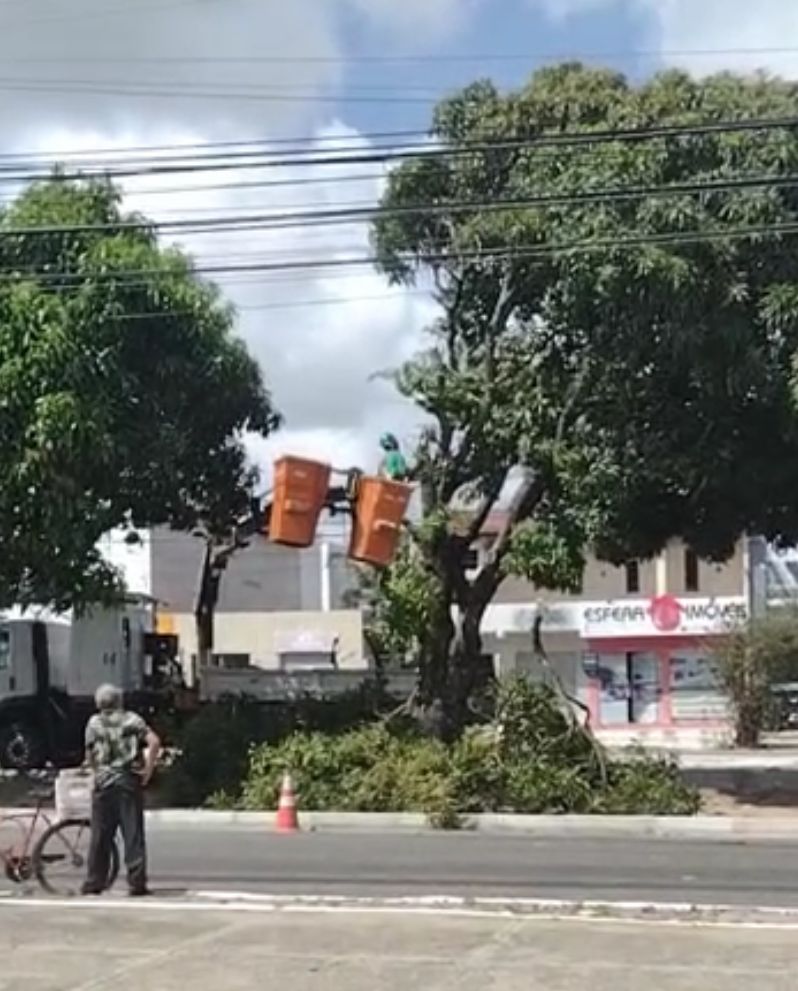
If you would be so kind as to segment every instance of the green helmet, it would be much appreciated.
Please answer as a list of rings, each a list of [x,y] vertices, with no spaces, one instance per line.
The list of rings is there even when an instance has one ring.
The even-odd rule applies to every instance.
[[[380,446],[385,450],[399,450],[399,443],[395,436],[389,432],[385,432],[380,439]]]

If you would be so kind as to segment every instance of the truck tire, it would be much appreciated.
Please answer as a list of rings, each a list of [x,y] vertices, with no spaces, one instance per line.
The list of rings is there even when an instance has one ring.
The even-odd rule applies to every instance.
[[[22,721],[18,721],[0,728],[0,768],[20,771],[33,769],[42,766],[44,762],[44,744],[40,734],[36,728],[29,723]]]

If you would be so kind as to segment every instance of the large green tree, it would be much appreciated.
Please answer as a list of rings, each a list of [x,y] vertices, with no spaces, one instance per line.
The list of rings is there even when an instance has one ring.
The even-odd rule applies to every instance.
[[[798,153],[795,121],[796,85],[775,79],[721,75],[700,81],[672,71],[637,86],[614,72],[567,64],[539,71],[521,90],[505,94],[481,81],[442,103],[435,112],[432,134],[449,154],[431,154],[402,163],[390,176],[373,233],[381,267],[393,281],[432,286],[441,316],[430,329],[430,346],[398,372],[397,383],[432,419],[414,458],[425,522],[413,531],[427,581],[438,599],[420,639],[421,706],[442,708],[450,733],[462,724],[479,669],[481,618],[505,576],[513,571],[548,589],[579,586],[586,546],[613,562],[651,555],[677,535],[709,559],[723,559],[743,531],[793,537],[798,521],[798,428],[788,385],[798,326]],[[489,553],[475,576],[467,573],[467,551],[495,509],[506,510]]]
[[[185,254],[159,246],[155,229],[142,218],[123,213],[119,192],[107,182],[68,182],[57,176],[27,188],[0,218],[0,605],[35,602],[77,607],[114,593],[116,578],[95,549],[98,538],[113,527],[164,525],[184,529],[201,526],[213,538],[224,539],[238,516],[247,513],[254,476],[241,441],[245,430],[267,434],[278,422],[257,364],[233,332],[234,314],[212,285],[198,278]]]

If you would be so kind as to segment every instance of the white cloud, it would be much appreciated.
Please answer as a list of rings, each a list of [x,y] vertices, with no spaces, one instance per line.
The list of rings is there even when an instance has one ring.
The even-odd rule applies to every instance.
[[[398,366],[418,348],[423,327],[432,319],[433,305],[427,294],[390,287],[370,264],[352,268],[265,272],[232,272],[211,276],[239,309],[238,329],[263,368],[276,403],[286,419],[286,428],[266,443],[253,439],[252,450],[267,478],[272,457],[289,452],[328,459],[347,468],[356,464],[373,469],[376,465],[378,436],[387,428],[411,442],[420,422],[418,411],[402,400],[389,382],[373,373]],[[160,221],[336,208],[348,202],[371,204],[377,201],[384,179],[374,168],[345,166],[269,169],[268,180],[317,179],[319,184],[253,189],[224,184],[214,172],[133,178],[125,181],[126,205]],[[289,259],[367,258],[371,252],[366,225],[337,226],[188,234],[167,238],[189,251],[200,269],[207,266],[269,263]],[[102,132],[43,132],[27,150],[36,151],[57,145],[66,152],[141,145],[145,135],[129,129],[112,140]],[[357,132],[338,124],[317,133],[318,144],[328,153],[338,146],[369,148]],[[192,144],[203,139],[197,132],[146,130],[146,139],[154,143]],[[231,174],[232,183],[263,180],[263,171],[245,170]],[[339,179],[355,172],[372,176],[352,184]],[[226,188],[208,190],[207,185],[221,185]]]
[[[183,0],[82,0],[78,3],[20,0],[0,12],[0,93],[0,147],[14,139],[14,132],[28,124],[36,131],[44,125],[120,131],[132,121],[147,121],[150,126],[198,127],[206,134],[274,133],[275,128],[302,130],[307,121],[323,121],[345,70],[343,31],[352,18],[382,32],[383,40],[398,32],[404,48],[425,48],[464,23],[478,0]]]
[[[374,24],[385,30],[398,30],[403,34],[407,34],[422,42],[436,40],[441,36],[450,36],[463,26],[469,17],[484,0],[349,0],[355,10]]]
[[[635,0],[645,6],[657,23],[659,44],[667,60],[701,73],[730,68],[752,71],[762,68],[791,77],[798,75],[798,52],[783,51],[794,44],[798,33],[798,6],[794,0],[760,0],[756,3],[743,0]],[[678,52],[703,50],[713,54],[680,56]]]
[[[3,11],[0,51],[6,97],[0,104],[0,135],[29,123],[38,130],[44,125],[120,131],[132,121],[146,121],[149,127],[192,126],[217,134],[245,127],[250,134],[290,124],[296,127],[319,111],[317,104],[297,102],[296,95],[315,96],[339,79],[341,68],[335,61],[341,51],[335,14],[339,7],[324,0],[176,0],[127,0],[81,0],[80,4],[21,3]],[[266,91],[293,97],[284,101],[254,99]],[[261,59],[303,57],[302,62],[266,62]],[[225,91],[244,95],[236,99],[218,99]],[[201,60],[230,56],[231,62],[206,62]],[[176,93],[191,94],[178,100]]]
[[[798,76],[798,53],[786,51],[798,36],[798,4],[793,0],[759,0],[758,4],[746,0],[621,0],[621,5],[633,13],[644,13],[650,18],[651,32],[644,44],[630,44],[629,48],[654,47],[660,49],[666,62],[683,66],[698,74],[727,69],[750,71],[764,69],[791,77]],[[528,4],[555,20],[603,9],[618,9],[619,0],[527,0]]]
[[[245,140],[312,133],[328,139],[333,132],[349,145],[359,140],[357,133],[330,122],[331,103],[346,70],[343,23],[354,16],[387,39],[395,33],[405,51],[424,49],[462,23],[481,0],[150,0],[81,0],[79,5],[43,0],[3,10],[0,52],[5,100],[0,100],[0,150],[54,153],[103,148],[201,143],[221,139]],[[238,329],[260,361],[277,404],[286,416],[286,429],[265,444],[253,442],[260,459],[289,450],[374,467],[377,436],[387,428],[410,440],[417,429],[419,415],[397,396],[388,382],[371,378],[374,371],[397,365],[413,351],[432,310],[428,298],[390,288],[371,267],[329,271],[217,276],[223,292],[239,307]],[[319,185],[263,189],[197,187],[264,179],[263,171],[164,176],[127,182],[128,204],[157,219],[332,207],[354,200],[373,204],[380,190],[380,175],[358,183],[336,181],[341,173],[354,171],[345,166],[316,172]],[[200,264],[369,254],[366,228],[362,226],[191,236],[181,239]],[[291,97],[284,101],[247,99],[267,92]],[[269,170],[268,179],[292,178],[291,171]],[[219,94],[245,94],[221,101]]]

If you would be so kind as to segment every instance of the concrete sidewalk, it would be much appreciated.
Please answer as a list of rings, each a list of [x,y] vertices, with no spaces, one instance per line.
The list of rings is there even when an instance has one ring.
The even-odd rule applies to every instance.
[[[40,907],[0,903],[0,991],[185,991],[258,991],[267,986],[302,991],[405,991],[412,986],[431,991],[526,991],[530,986],[559,991],[637,991],[642,982],[660,991],[744,991],[757,984],[771,991],[794,991],[795,930],[779,928],[706,927],[574,921],[560,922],[524,918],[458,917],[433,912],[422,916],[400,913],[352,912],[305,913],[173,910],[133,903],[130,908]]]

